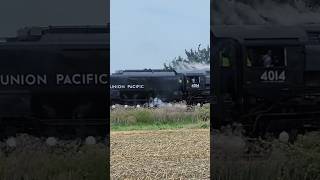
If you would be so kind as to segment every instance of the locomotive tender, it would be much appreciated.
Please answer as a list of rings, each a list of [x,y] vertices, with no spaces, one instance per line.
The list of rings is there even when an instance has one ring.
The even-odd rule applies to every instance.
[[[108,116],[107,107],[109,107],[107,83],[109,83],[109,26],[52,26],[48,27],[28,27],[19,30],[17,37],[7,38],[2,39],[0,47],[0,130],[2,139],[20,133],[26,133],[43,137],[51,137],[70,138],[90,136],[94,136],[105,137],[107,134],[108,124],[107,120]]]
[[[213,128],[217,128],[223,125],[231,123],[236,121],[241,123],[255,135],[262,136],[269,132],[277,134],[282,131],[290,132],[291,138],[295,138],[298,132],[303,132],[310,129],[318,129],[320,124],[320,46],[320,26],[316,25],[309,25],[306,26],[213,26],[211,30],[211,48],[212,46],[211,74],[213,77],[211,81],[213,92],[214,100],[212,108],[213,114]],[[222,61],[226,58],[230,61],[230,66],[224,67]]]
[[[156,98],[160,99],[164,102],[174,102],[185,101],[189,104],[196,103],[202,103],[209,102],[208,97],[210,90],[210,80],[209,71],[191,71],[178,73],[173,70],[147,69],[142,70],[126,70],[113,73],[110,77],[110,88],[111,104],[122,104],[131,105],[144,104],[149,102]]]

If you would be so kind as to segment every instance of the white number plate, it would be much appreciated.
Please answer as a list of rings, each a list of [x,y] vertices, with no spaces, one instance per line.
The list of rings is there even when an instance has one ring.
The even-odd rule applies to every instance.
[[[191,87],[194,88],[200,88],[200,84],[192,84]]]
[[[280,71],[276,70],[266,70],[268,71],[264,71],[262,75],[260,76],[260,80],[270,82],[284,82],[286,79],[286,74],[284,70]]]

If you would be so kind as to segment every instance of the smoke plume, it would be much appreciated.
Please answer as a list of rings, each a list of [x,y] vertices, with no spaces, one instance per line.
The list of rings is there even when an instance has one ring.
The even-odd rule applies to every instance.
[[[213,24],[217,25],[258,25],[269,24],[288,25],[292,25],[311,24],[320,23],[320,12],[319,3],[315,1],[307,0],[220,0],[218,1],[213,1],[211,5],[213,10],[211,13],[212,17],[211,18]]]
[[[187,63],[183,62],[181,63],[180,63],[175,67],[176,71],[181,72],[179,71],[184,71],[199,70],[209,70],[210,68],[210,64],[200,63]]]

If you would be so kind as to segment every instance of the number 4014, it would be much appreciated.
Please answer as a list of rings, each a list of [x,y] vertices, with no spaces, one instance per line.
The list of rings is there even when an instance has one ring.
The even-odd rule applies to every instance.
[[[285,81],[286,77],[285,76],[285,71],[280,72],[278,71],[266,71],[261,75],[260,79],[266,81]]]

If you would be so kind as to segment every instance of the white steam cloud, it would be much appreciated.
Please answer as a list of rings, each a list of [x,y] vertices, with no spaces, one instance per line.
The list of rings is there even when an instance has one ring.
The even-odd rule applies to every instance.
[[[213,24],[226,25],[258,25],[269,24],[290,25],[309,24],[320,23],[320,9],[318,8],[312,9],[307,5],[306,1],[301,0],[297,0],[289,1],[285,3],[275,2],[275,0],[266,1],[256,0],[252,0],[246,3],[238,0],[221,0],[213,2],[213,9],[212,16]]]
[[[210,70],[210,64],[200,63],[181,63],[179,64],[174,68],[178,71],[185,71],[200,70]]]

